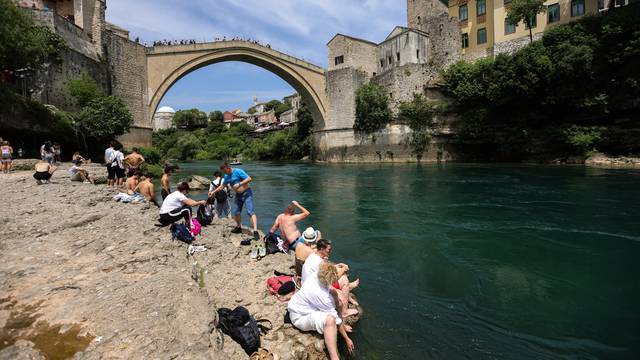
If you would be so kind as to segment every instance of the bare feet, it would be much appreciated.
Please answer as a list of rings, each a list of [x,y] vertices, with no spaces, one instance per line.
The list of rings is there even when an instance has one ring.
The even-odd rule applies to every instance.
[[[358,287],[360,282],[359,278],[358,280],[357,278],[356,280],[350,283],[349,285],[351,290],[352,290]]]
[[[342,313],[342,318],[345,318],[350,316],[354,316],[358,314],[358,310],[354,309],[345,309]]]

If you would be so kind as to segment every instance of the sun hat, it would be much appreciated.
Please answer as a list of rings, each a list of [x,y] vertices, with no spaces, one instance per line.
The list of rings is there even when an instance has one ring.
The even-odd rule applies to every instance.
[[[304,231],[303,236],[303,240],[304,238],[305,243],[315,243],[315,242],[319,237],[319,231],[315,230],[311,227],[309,227]]]

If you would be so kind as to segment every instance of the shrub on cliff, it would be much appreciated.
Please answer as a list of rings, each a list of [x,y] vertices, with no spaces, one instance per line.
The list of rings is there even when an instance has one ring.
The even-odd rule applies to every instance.
[[[128,131],[133,122],[133,118],[126,105],[119,97],[111,96],[97,98],[93,100],[78,113],[74,116],[76,121],[75,125],[77,129],[84,137],[96,140],[100,143],[123,134]]]
[[[356,119],[354,125],[354,130],[368,134],[381,130],[391,121],[391,112],[389,108],[389,98],[384,87],[376,84],[367,84],[360,87],[356,92]]]
[[[104,96],[103,92],[98,86],[94,79],[85,71],[83,71],[80,78],[67,81],[65,85],[65,91],[75,99],[77,104],[81,107],[87,106],[91,101]]]
[[[25,11],[19,8],[11,0],[0,0],[0,70],[16,70],[26,68],[36,69],[47,63],[61,63],[61,55],[66,46],[62,37],[43,26],[37,26]]]

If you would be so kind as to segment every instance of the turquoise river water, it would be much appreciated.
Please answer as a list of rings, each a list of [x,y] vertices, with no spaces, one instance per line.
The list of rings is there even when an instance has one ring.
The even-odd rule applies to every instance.
[[[334,261],[349,263],[352,277],[359,277],[362,281],[357,293],[366,313],[353,335],[359,359],[640,359],[640,171],[634,170],[574,167],[449,164],[437,165],[318,165],[303,163],[249,163],[242,166],[252,177],[257,212],[261,229],[267,231],[275,216],[292,200],[299,201],[313,213],[301,227],[312,225],[334,242]],[[209,176],[217,166],[217,162],[183,163],[175,180],[193,174]],[[205,193],[194,193],[194,197],[203,198]]]

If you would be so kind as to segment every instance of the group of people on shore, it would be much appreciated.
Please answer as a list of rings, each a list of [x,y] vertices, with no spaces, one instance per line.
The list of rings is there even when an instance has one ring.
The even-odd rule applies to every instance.
[[[313,331],[323,334],[329,357],[334,360],[339,358],[337,345],[338,333],[343,338],[350,353],[354,351],[354,344],[349,335],[353,328],[343,322],[345,318],[356,315],[358,311],[349,307],[349,304],[358,305],[350,292],[359,285],[359,280],[350,281],[348,277],[349,266],[343,263],[335,264],[329,260],[332,252],[332,242],[323,238],[321,232],[310,227],[301,233],[296,224],[309,217],[311,213],[297,201],[292,201],[285,209],[283,213],[277,216],[267,236],[272,236],[279,232],[286,252],[293,253],[294,262],[293,267],[301,283],[300,287],[290,299],[287,308],[287,315],[293,326],[303,331]],[[253,201],[253,192],[250,184],[254,179],[243,170],[232,166],[226,162],[220,166],[220,171],[215,172],[208,194],[208,200],[197,201],[187,197],[190,190],[188,182],[181,182],[175,191],[167,194],[159,211],[160,215],[159,221],[165,226],[184,219],[185,226],[190,227],[193,207],[214,203],[219,218],[225,218],[224,214],[228,214],[228,201],[231,196],[235,197],[233,213],[236,224],[231,233],[242,233],[242,212],[244,208],[251,221],[253,240],[259,240],[256,217]],[[241,244],[249,245],[252,240],[246,239]],[[226,195],[220,196],[223,191]]]

